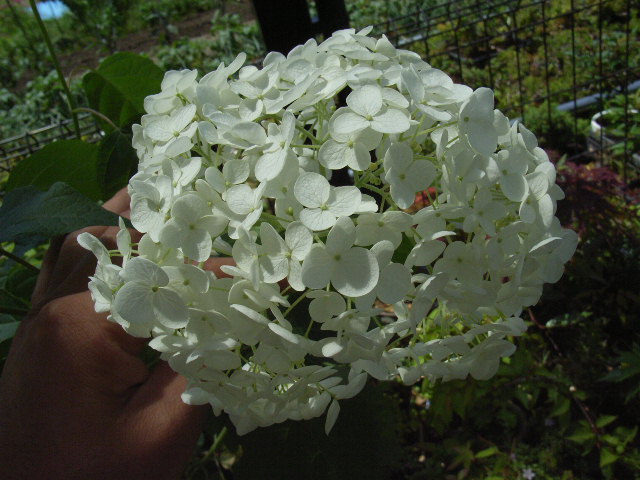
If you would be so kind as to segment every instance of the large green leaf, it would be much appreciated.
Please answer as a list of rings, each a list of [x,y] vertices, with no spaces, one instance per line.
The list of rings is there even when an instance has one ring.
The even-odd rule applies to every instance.
[[[103,198],[109,198],[128,183],[129,178],[137,171],[138,159],[135,151],[131,145],[131,138],[119,131],[114,131],[106,135],[100,144],[97,155],[97,174],[98,182],[101,186],[103,190]]]
[[[119,127],[125,127],[138,119],[144,112],[143,106],[144,98],[159,91],[163,75],[163,71],[149,59],[130,52],[121,52],[106,58],[97,69],[86,74],[83,78],[83,85],[91,107],[106,116]]]
[[[234,470],[234,478],[238,480],[250,479],[255,480],[279,479],[334,480],[361,479],[375,480],[388,478],[391,471],[401,459],[401,451],[398,434],[399,412],[397,402],[385,395],[388,386],[368,387],[355,398],[340,402],[341,412],[332,432],[327,436],[324,431],[324,417],[308,421],[292,421],[266,428],[260,428],[238,439],[243,448],[243,454]]]
[[[5,188],[9,191],[21,187],[31,185],[41,190],[46,190],[57,182],[63,182],[71,186],[86,196],[94,200],[102,199],[102,188],[97,181],[96,165],[98,146],[78,140],[62,140],[47,145],[37,152],[15,166],[12,170]]]
[[[44,243],[51,237],[80,229],[92,225],[117,225],[119,216],[104,209],[96,203],[65,183],[55,183],[48,191],[43,192],[32,186],[21,187],[7,193],[0,211],[0,242],[14,242],[19,245],[34,246]]]

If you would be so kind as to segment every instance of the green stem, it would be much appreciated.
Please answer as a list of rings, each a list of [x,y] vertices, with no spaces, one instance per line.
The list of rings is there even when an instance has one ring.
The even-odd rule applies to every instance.
[[[314,323],[313,319],[312,321],[311,319],[310,322],[305,333],[305,338],[309,338],[309,335],[312,327]]]
[[[77,138],[81,140],[81,134],[77,112],[75,112],[76,106],[75,101],[63,73],[52,43],[42,19],[38,11],[35,0],[29,0],[32,11],[36,19],[48,49],[61,84],[67,97]]]
[[[289,313],[304,299],[311,290],[307,290],[296,299],[284,313],[283,316],[286,318]]]
[[[40,270],[39,269],[25,260],[17,256],[1,247],[0,248],[0,256],[5,256],[10,259],[22,265],[28,269],[39,274]]]
[[[119,128],[106,116],[98,111],[95,110],[90,108],[84,107],[76,107],[72,112],[72,113],[79,112],[87,112],[101,119],[107,123],[115,130],[119,130]]]
[[[203,458],[202,463],[204,464],[209,461],[209,460],[217,450],[222,442],[226,436],[228,431],[227,427],[223,427],[221,431],[216,435],[213,443],[211,447]]]

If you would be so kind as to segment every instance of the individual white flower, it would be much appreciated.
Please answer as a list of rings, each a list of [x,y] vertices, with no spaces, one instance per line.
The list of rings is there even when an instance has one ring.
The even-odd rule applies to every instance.
[[[434,268],[434,272],[445,272],[453,278],[457,278],[461,282],[474,284],[480,281],[483,274],[483,270],[470,244],[459,241],[456,241],[446,246],[442,258],[435,263]]]
[[[305,290],[301,278],[301,262],[305,259],[311,248],[313,241],[312,233],[301,222],[291,222],[286,228],[284,241],[270,224],[262,223],[260,229],[260,237],[262,242],[263,254],[261,261],[264,280],[269,283],[274,283],[286,278],[293,289],[299,291]]]
[[[187,325],[189,316],[187,307],[179,295],[174,291],[167,287],[170,282],[169,275],[152,261],[139,257],[130,260],[124,268],[121,275],[125,283],[117,292],[113,303],[112,312],[115,319],[129,331],[135,334],[149,331],[158,323],[168,328],[181,328]]]
[[[152,122],[146,127],[145,131],[151,140],[162,143],[164,149],[170,152],[173,145],[179,141],[190,147],[192,145],[191,140],[197,129],[197,123],[193,121],[196,113],[196,105],[190,104],[179,108],[168,116],[163,116]],[[176,148],[172,153],[180,153],[187,151],[182,147],[173,147]],[[180,152],[176,149],[183,149]]]
[[[498,133],[494,125],[494,98],[493,91],[487,88],[482,87],[474,91],[473,93],[462,105],[459,113],[460,121],[459,125],[460,133],[465,136],[472,148],[477,152],[483,155],[488,156],[494,153],[497,147],[498,139]]]
[[[400,208],[409,208],[413,203],[416,192],[427,189],[432,183],[436,176],[436,169],[432,163],[427,160],[415,159],[411,147],[406,143],[400,142],[391,144],[384,157],[384,165],[386,180],[391,186],[390,192],[393,199]]]
[[[308,288],[323,288],[330,282],[338,292],[346,296],[355,297],[365,295],[374,288],[378,280],[379,270],[375,257],[370,251],[360,247],[352,247],[355,240],[355,227],[349,217],[340,217],[329,233],[326,245],[314,244],[302,264],[302,281]]]
[[[364,310],[372,305],[376,297],[385,304],[393,304],[402,300],[412,290],[411,271],[408,267],[399,263],[392,262],[392,257],[395,249],[392,243],[388,240],[382,240],[373,245],[370,251],[375,255],[378,266],[380,270],[378,282],[375,288],[368,294],[356,300],[356,306],[360,309]]]
[[[181,248],[185,256],[193,260],[201,262],[209,258],[211,254],[213,239],[223,232],[227,224],[227,219],[220,215],[214,214],[211,208],[197,194],[186,194],[177,199],[174,203],[171,210],[171,218],[162,228],[160,232],[160,241],[168,246],[175,248]]]
[[[146,178],[135,175],[131,180],[129,186],[129,194],[131,198],[131,221],[134,227],[139,231],[143,233],[148,233],[154,241],[158,241],[158,237],[161,229],[168,218],[168,214],[171,208],[174,191],[170,177],[163,175],[158,175]]]
[[[261,184],[254,189],[245,183],[231,187],[226,193],[226,202],[229,208],[234,214],[238,215],[238,218],[230,218],[230,229],[229,234],[231,238],[238,239],[237,229],[240,227],[247,229],[251,228],[258,220],[263,210],[263,201],[262,194],[265,188],[265,184]]]
[[[406,113],[400,109],[388,107],[384,102],[382,89],[376,85],[365,85],[354,90],[348,95],[346,101],[349,109],[341,109],[336,112],[337,117],[333,121],[333,128],[335,132],[346,134],[363,130],[369,127],[374,130],[383,133],[391,134],[404,132],[409,129],[410,123]]]
[[[294,186],[294,196],[305,207],[299,214],[301,222],[311,230],[318,231],[332,227],[339,217],[348,217],[358,210],[362,197],[360,191],[355,187],[332,187],[324,176],[308,171],[299,176]]]
[[[284,112],[280,126],[273,123],[268,124],[267,137],[266,142],[272,145],[266,148],[258,160],[255,167],[255,177],[261,182],[273,179],[280,175],[285,165],[286,156],[295,156],[290,146],[296,131],[296,121],[294,116],[289,112]]]
[[[412,218],[409,214],[399,211],[387,211],[382,213],[364,213],[358,216],[356,231],[356,244],[362,246],[368,246],[383,240],[387,240],[391,242],[394,248],[398,247],[402,240],[402,234],[410,228],[412,224]]]
[[[332,132],[332,138],[323,144],[318,153],[318,160],[324,166],[333,170],[340,169],[346,166],[354,170],[361,171],[366,170],[371,164],[371,156],[370,151],[374,150],[379,144],[383,134],[371,129],[367,128],[366,129],[346,134],[336,131]]]

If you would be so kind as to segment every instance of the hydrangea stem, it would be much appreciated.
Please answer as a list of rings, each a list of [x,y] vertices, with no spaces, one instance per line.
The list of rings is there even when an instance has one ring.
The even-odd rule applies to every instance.
[[[37,8],[35,0],[29,0],[30,6],[35,17],[50,54],[53,63],[61,84],[65,92],[69,106],[77,139],[81,139],[81,135],[78,117],[76,110],[77,107],[74,99],[63,73],[52,43],[42,19]]]
[[[32,271],[38,273],[41,271],[37,267],[31,264],[20,257],[15,255],[1,247],[0,248],[0,256],[5,256],[10,259]]]

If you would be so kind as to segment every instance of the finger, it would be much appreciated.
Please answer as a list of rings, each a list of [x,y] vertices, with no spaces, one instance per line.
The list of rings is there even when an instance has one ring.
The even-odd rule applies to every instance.
[[[206,406],[191,406],[184,403],[181,399],[181,394],[185,390],[187,382],[185,378],[174,372],[166,362],[161,362],[155,368],[146,382],[141,386],[129,403],[125,414],[128,418],[129,427],[135,425],[135,429],[132,433],[130,428],[128,434],[141,435],[140,444],[146,443],[146,448],[151,448],[156,454],[157,459],[172,459],[171,465],[179,470],[175,472],[177,478],[191,456],[210,409]],[[154,445],[148,445],[151,441]]]
[[[204,268],[206,270],[212,271],[218,278],[223,277],[227,277],[231,276],[221,270],[221,267],[225,265],[236,265],[235,260],[231,257],[212,257],[205,261]]]
[[[129,209],[130,201],[130,197],[127,190],[127,187],[123,187],[110,199],[103,204],[103,208],[119,215],[121,215]]]

